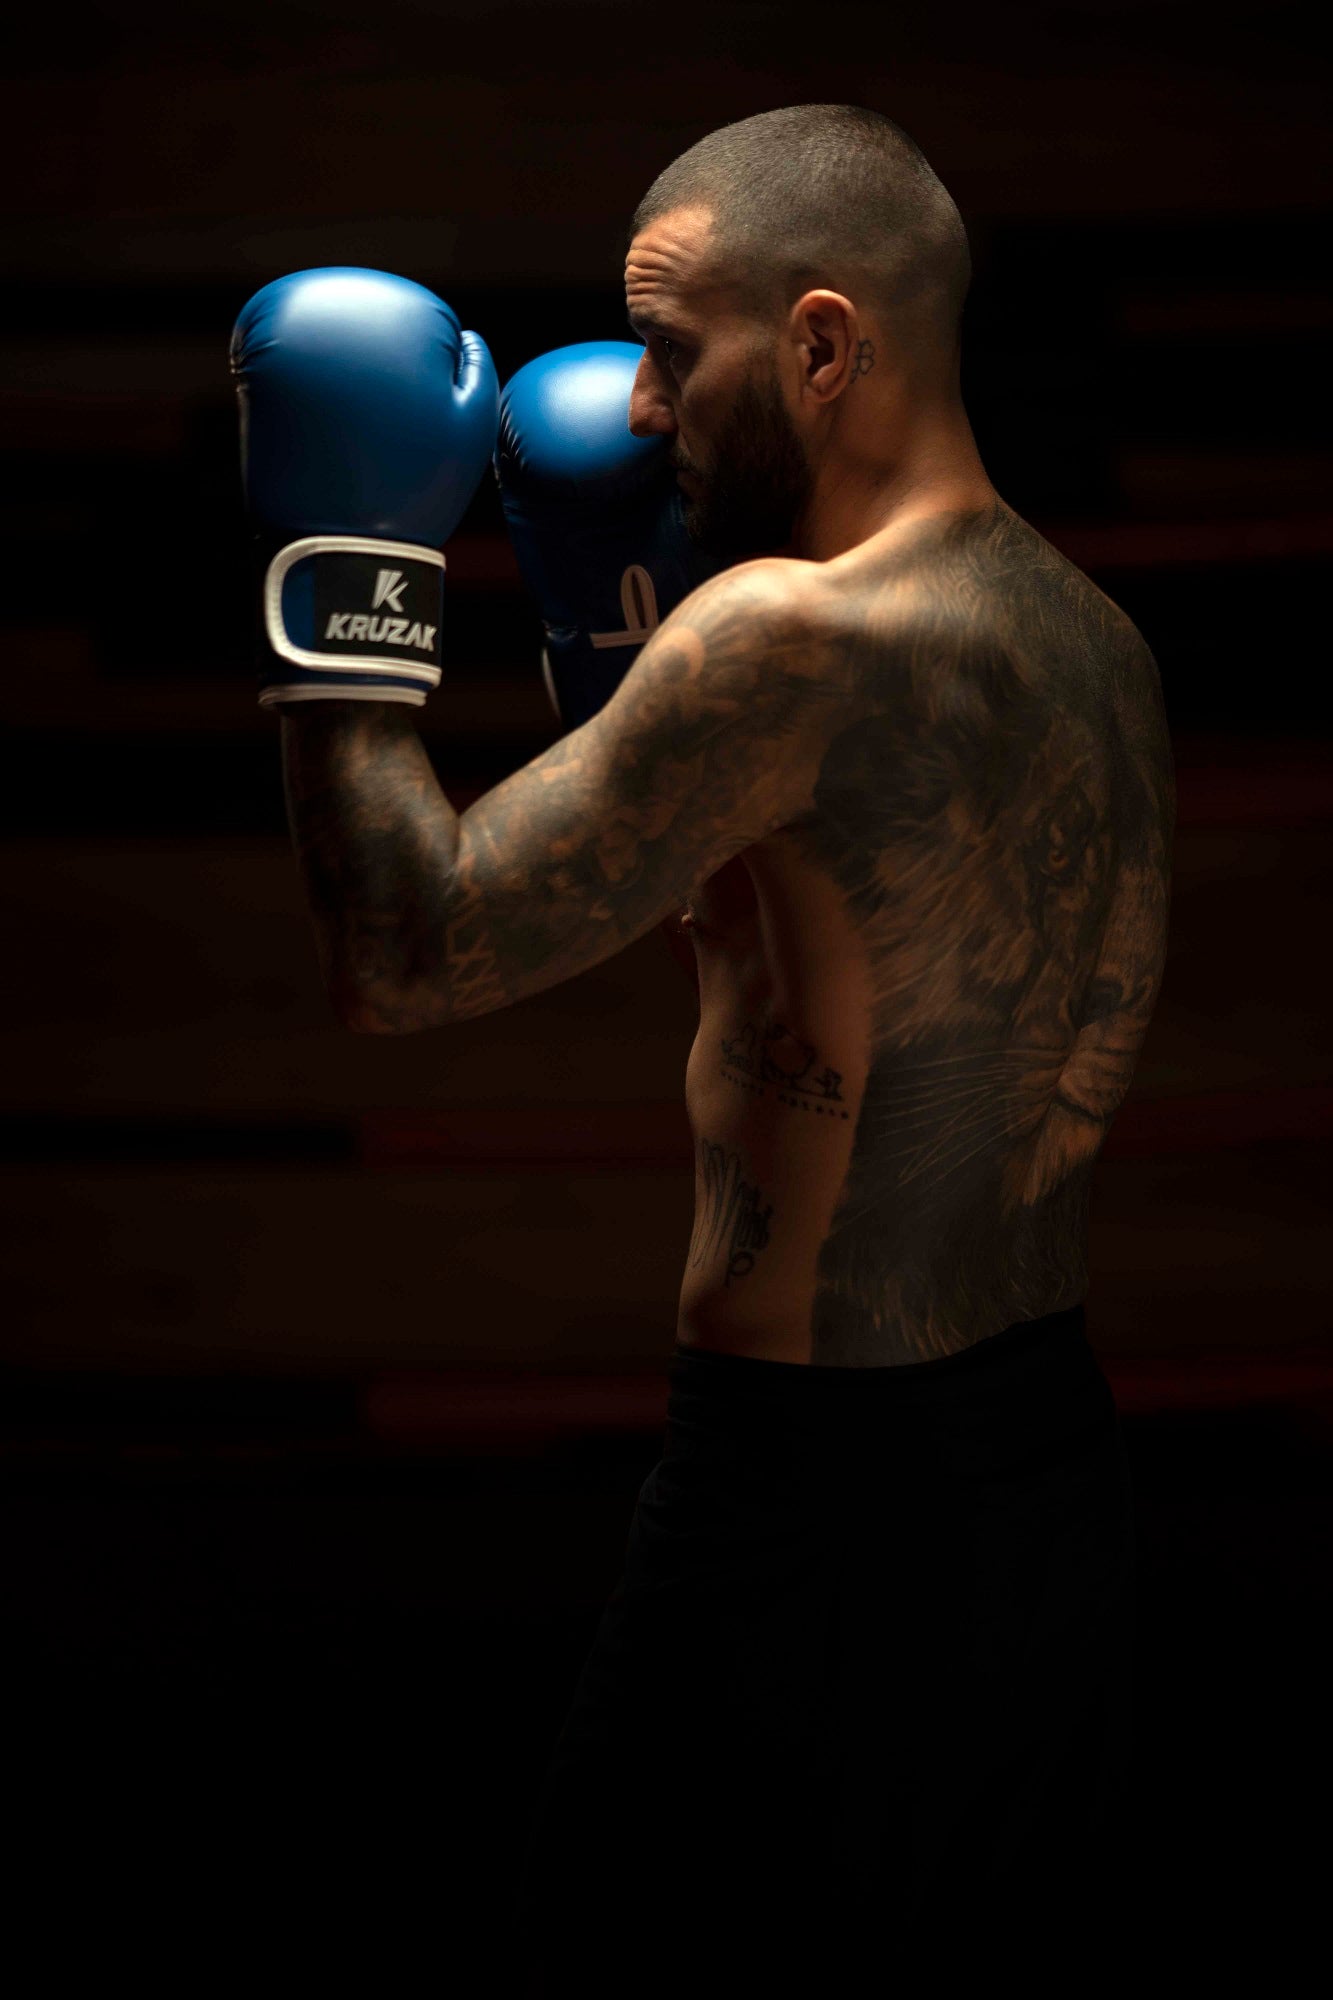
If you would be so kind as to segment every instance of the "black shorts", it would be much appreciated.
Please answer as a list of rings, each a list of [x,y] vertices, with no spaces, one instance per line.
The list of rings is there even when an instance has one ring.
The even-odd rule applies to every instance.
[[[1122,1916],[1105,1870],[1124,1798],[1131,1741],[1135,1555],[1131,1486],[1114,1399],[1089,1343],[1082,1307],[1015,1326],[955,1357],[897,1368],[808,1367],[680,1348],[673,1354],[664,1455],[640,1488],[622,1577],[605,1610],[532,1819],[515,1910],[527,1994],[892,1993],[898,1973],[937,1978],[946,1971],[1067,1972],[1070,1991],[1090,1990]]]

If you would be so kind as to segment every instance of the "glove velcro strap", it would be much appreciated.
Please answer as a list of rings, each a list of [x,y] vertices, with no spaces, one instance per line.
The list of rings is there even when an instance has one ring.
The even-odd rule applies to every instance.
[[[334,689],[347,698],[421,700],[441,679],[440,627],[445,556],[424,546],[353,536],[313,536],[284,545],[267,565],[262,592],[263,629],[271,656],[260,702],[318,697]]]

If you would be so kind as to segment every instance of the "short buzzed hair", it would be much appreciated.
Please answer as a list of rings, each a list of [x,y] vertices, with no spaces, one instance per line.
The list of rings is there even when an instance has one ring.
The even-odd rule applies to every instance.
[[[805,104],[768,111],[713,130],[661,172],[634,213],[631,237],[673,210],[706,205],[714,219],[713,257],[721,280],[734,286],[742,310],[766,320],[783,313],[812,286],[850,292],[859,285],[866,304],[881,316],[891,337],[923,362],[955,363],[960,345],[962,312],[972,275],[967,235],[956,205],[913,140],[888,117],[851,105]]]

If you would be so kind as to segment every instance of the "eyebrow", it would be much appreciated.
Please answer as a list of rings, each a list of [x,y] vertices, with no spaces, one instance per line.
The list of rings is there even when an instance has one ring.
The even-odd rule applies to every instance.
[[[660,337],[671,338],[675,337],[669,325],[657,319],[652,314],[641,314],[637,315],[630,313],[627,317],[627,322],[631,331],[637,334],[656,334]]]

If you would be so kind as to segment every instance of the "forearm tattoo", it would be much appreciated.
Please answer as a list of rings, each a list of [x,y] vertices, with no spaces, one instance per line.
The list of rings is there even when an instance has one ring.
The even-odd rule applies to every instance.
[[[329,985],[343,1019],[363,1030],[404,1033],[494,1011],[600,963],[678,910],[691,885],[780,824],[798,787],[792,775],[838,695],[819,675],[819,658],[760,565],[747,574],[696,592],[658,632],[607,708],[456,816],[444,797],[407,710],[386,704],[312,703],[283,715],[290,820]],[[813,767],[798,784],[808,793]]]

